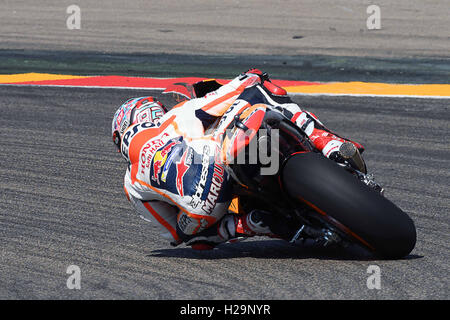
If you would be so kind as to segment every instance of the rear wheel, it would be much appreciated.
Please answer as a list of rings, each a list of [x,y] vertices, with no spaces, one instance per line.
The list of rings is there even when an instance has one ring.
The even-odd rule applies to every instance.
[[[316,153],[309,152],[295,154],[287,160],[281,174],[283,186],[288,195],[298,201],[304,202],[316,211],[326,220],[354,240],[362,244],[381,257],[391,259],[404,257],[412,251],[416,242],[416,230],[413,222],[410,217],[390,201],[358,180],[335,163]]]

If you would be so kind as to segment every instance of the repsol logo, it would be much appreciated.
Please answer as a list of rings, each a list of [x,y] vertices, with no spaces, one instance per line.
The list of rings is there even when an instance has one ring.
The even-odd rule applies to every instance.
[[[203,149],[202,166],[201,174],[199,183],[193,196],[192,195],[191,206],[196,209],[198,205],[201,201],[201,197],[204,191],[207,179],[209,166],[209,160],[210,150],[209,146],[205,145]]]
[[[121,145],[122,149],[122,153],[127,159],[128,157],[128,148],[130,144],[131,141],[136,134],[141,131],[155,126],[156,125],[150,122],[143,122],[145,123],[140,123],[133,126],[125,132],[123,136]]]
[[[204,202],[203,207],[202,205],[202,210],[209,215],[210,215],[215,206],[220,193],[220,191],[222,187],[224,179],[224,168],[221,164],[215,163],[214,167],[214,171],[211,183],[210,190],[207,197]]]

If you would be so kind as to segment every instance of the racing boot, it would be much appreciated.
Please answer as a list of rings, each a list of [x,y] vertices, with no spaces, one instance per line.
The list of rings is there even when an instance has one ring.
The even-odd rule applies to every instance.
[[[256,209],[247,214],[234,215],[234,214],[225,216],[223,220],[223,237],[230,239],[242,237],[265,236],[290,240],[298,228],[292,226],[294,225],[285,217],[261,210]]]
[[[364,147],[358,143],[341,137],[328,130],[313,113],[305,111],[296,112],[292,112],[291,120],[307,134],[317,149],[321,151],[326,157],[340,163],[342,163],[350,158],[355,158],[358,154],[361,162],[363,161],[360,155],[364,150]],[[363,172],[364,165],[360,164],[355,168]]]
[[[355,142],[341,138],[328,131],[318,129],[314,129],[313,133],[310,137],[317,149],[318,149],[328,158],[342,165],[346,161],[355,169],[364,173],[367,173],[366,165],[360,153],[365,149],[361,145]]]

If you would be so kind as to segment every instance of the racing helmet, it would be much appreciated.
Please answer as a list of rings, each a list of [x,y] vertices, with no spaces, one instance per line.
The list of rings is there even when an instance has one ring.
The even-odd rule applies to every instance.
[[[121,105],[115,113],[112,122],[112,138],[114,143],[120,153],[121,146],[121,142],[123,134],[129,126],[143,122],[150,122],[155,123],[159,119],[167,112],[167,108],[163,104],[152,97],[147,97],[131,98]]]

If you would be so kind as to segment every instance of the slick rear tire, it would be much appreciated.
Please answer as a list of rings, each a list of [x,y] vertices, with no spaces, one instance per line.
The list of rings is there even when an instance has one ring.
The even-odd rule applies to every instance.
[[[407,256],[414,248],[416,241],[416,231],[414,223],[408,215],[390,201],[367,186],[335,163],[316,153],[309,152],[295,154],[286,161],[281,173],[282,184],[285,190],[291,198],[308,204],[326,220],[342,231],[349,237],[370,249],[377,255],[386,259],[395,259]]]

